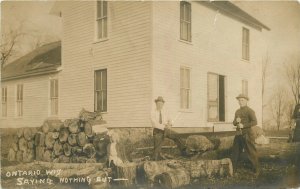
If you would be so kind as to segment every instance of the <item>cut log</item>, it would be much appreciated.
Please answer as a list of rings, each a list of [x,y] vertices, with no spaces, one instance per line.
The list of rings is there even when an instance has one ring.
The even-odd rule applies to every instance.
[[[77,144],[82,147],[87,143],[87,138],[84,132],[79,132],[81,133],[78,133],[76,140],[77,138]]]
[[[85,144],[83,148],[83,151],[85,155],[89,158],[91,158],[95,157],[96,152],[95,149],[94,145],[92,144]]]
[[[53,139],[58,139],[59,137],[59,132],[54,131],[53,133],[52,131],[52,135]]]
[[[86,122],[84,125],[84,132],[87,136],[88,137],[92,137],[93,135],[92,124],[91,126],[90,122]]]
[[[72,146],[76,146],[77,144],[77,134],[70,134],[68,137],[68,143]]]
[[[53,148],[53,151],[55,156],[59,156],[63,154],[63,149],[62,145],[59,141],[55,141]]]
[[[190,184],[190,177],[188,172],[184,169],[174,169],[167,172],[165,172],[154,177],[154,185],[156,189],[156,187],[163,188],[176,188],[184,186]]]
[[[35,145],[38,146],[44,146],[45,144],[45,134],[42,132],[37,132],[35,135]]]
[[[44,153],[43,157],[43,161],[50,162],[52,161],[52,152],[50,150],[46,150]]]
[[[59,134],[59,140],[62,144],[63,143],[67,142],[69,134],[69,132],[68,128],[61,128]]]
[[[66,142],[63,146],[63,149],[65,156],[71,156],[72,152],[72,150],[71,146],[67,143]]]
[[[66,119],[63,123],[63,127],[66,128],[70,127],[69,126],[73,121],[73,119]]]
[[[64,155],[60,155],[59,158],[59,163],[69,163],[70,161],[70,157],[68,157]]]
[[[42,161],[43,160],[43,156],[45,151],[45,147],[39,146],[38,146],[34,149],[36,149],[35,153],[36,151],[35,155],[36,153],[35,159],[38,161]]]
[[[24,132],[23,128],[18,128],[17,131],[17,137],[19,138],[23,137]]]
[[[27,145],[28,147],[27,142],[25,139],[25,137],[24,139],[23,137],[19,139],[18,146],[20,151],[26,151],[27,149]]]
[[[23,151],[17,151],[16,156],[16,160],[19,162],[23,162]]]
[[[59,120],[57,119],[47,119],[49,120],[45,120],[43,124],[43,126],[44,124],[47,129],[48,127],[48,132],[58,132],[63,123]]]
[[[45,121],[41,127],[41,131],[46,134],[49,132],[49,124],[46,122]]]
[[[79,146],[75,146],[71,148],[72,154],[78,156],[83,155],[83,148]]]
[[[77,119],[71,119],[73,120],[69,123],[68,128],[71,134],[72,133],[75,134],[73,133],[78,133],[79,131],[79,120]]]
[[[135,163],[127,163],[120,166],[117,166],[117,178],[120,179],[125,179],[124,181],[120,181],[120,184],[125,187],[129,187],[133,185],[136,181],[137,174],[136,176],[137,170],[137,164]]]
[[[18,145],[18,143],[14,143],[14,142],[11,144],[11,148],[16,152],[19,150]]]
[[[8,156],[7,157],[8,161],[12,162],[10,161],[16,161],[16,151],[14,149],[10,148],[8,152]]]
[[[214,146],[211,141],[206,138],[205,136],[199,135],[192,135],[188,137],[186,141],[187,151],[188,154],[191,155],[196,154],[200,152],[203,152],[214,149]]]
[[[31,128],[24,128],[24,132],[23,130],[24,133],[23,134],[25,139],[28,141],[32,140],[34,136],[33,132]]]
[[[28,163],[33,161],[34,159],[34,151],[32,150],[26,150],[28,151],[24,151],[23,154],[23,162]]]
[[[53,149],[53,146],[55,142],[55,139],[53,137],[53,133],[52,132],[48,132],[45,137],[45,144],[47,149]]]
[[[102,117],[101,112],[91,112],[87,111],[83,108],[80,112],[79,115],[79,119],[83,121],[96,120],[102,120]]]
[[[27,145],[28,149],[33,150],[35,146],[34,143],[34,141],[32,140],[30,141],[28,141]]]

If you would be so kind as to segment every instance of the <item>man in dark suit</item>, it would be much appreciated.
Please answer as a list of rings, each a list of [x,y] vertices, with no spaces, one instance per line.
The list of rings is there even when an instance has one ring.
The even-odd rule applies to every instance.
[[[257,121],[255,113],[252,109],[247,106],[247,104],[249,99],[246,95],[242,94],[241,94],[235,98],[239,101],[240,108],[235,112],[235,117],[233,123],[233,125],[237,127],[238,132],[234,139],[233,147],[232,148],[232,157],[231,157],[233,165],[233,168],[236,169],[238,160],[240,156],[241,153],[245,150],[247,154],[248,159],[250,160],[253,166],[254,170],[256,176],[258,176],[260,171],[259,166],[259,164],[257,152],[255,145],[255,137],[251,128],[252,127],[256,125],[257,125]]]
[[[298,103],[295,107],[292,117],[295,120],[296,126],[293,133],[293,142],[295,142],[300,141],[300,103]],[[300,94],[298,97],[300,101]]]

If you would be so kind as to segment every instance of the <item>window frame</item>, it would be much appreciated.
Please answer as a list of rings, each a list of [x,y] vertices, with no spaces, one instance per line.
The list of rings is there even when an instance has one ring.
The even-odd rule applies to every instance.
[[[250,61],[250,30],[247,28],[243,27],[242,30],[242,59],[248,61]]]
[[[24,113],[24,84],[17,84],[16,89],[16,117],[23,117]],[[22,89],[21,90],[21,91],[18,90]]]
[[[191,69],[190,67],[182,66],[180,68],[180,110],[190,110],[191,108],[191,96],[192,92],[191,87]],[[184,85],[184,78],[182,78],[182,69],[183,71],[183,77],[187,76],[186,71],[188,71],[188,86],[181,86]],[[186,95],[187,99],[186,98],[184,103],[182,100],[183,100],[183,93],[182,91],[188,92],[188,95]],[[185,105],[187,106],[184,106]]]
[[[192,41],[192,7],[190,2],[182,1],[180,1],[180,40],[191,43]],[[184,31],[184,25],[185,23],[187,27],[185,28],[187,29],[186,34],[186,40],[183,35]],[[185,18],[185,11],[189,11],[189,18]]]
[[[3,86],[5,87],[2,87],[1,98],[1,102],[2,106],[1,111],[1,116],[2,118],[6,118],[8,116],[7,112],[8,114],[7,98],[8,100],[7,95],[7,86]],[[5,108],[5,112],[4,110]]]
[[[109,1],[97,0],[95,2],[95,41],[97,42],[104,41],[108,39],[108,32],[109,34],[108,27],[108,5]],[[98,3],[101,3],[101,9],[100,15],[98,18],[99,12],[98,12],[99,10]],[[100,22],[101,23],[101,27],[102,31],[101,32],[101,37],[99,33],[100,32],[99,27]],[[104,29],[104,24],[106,27],[105,31]],[[105,9],[103,6],[105,2]],[[104,15],[104,12],[106,12],[106,15]],[[103,10],[105,10],[106,8],[106,11]],[[105,33],[106,35],[103,34]]]
[[[108,107],[108,76],[108,72],[107,68],[103,68],[105,69],[99,69],[94,71],[94,111],[96,112],[107,113]],[[97,75],[98,71],[102,76],[102,72],[104,72],[106,73],[106,77],[105,81],[106,81],[105,87],[106,85],[106,89],[103,89],[103,79],[101,75],[101,81],[100,88],[101,89],[97,90]],[[102,102],[102,107],[105,106],[106,106],[106,109],[98,110],[98,101],[97,96],[99,92],[102,93],[102,100],[105,102]],[[106,103],[104,100],[103,92],[105,94],[106,98]]]
[[[50,106],[49,111],[49,116],[58,116],[59,112],[59,80],[56,78],[51,78],[49,82],[49,102]],[[52,86],[54,86],[54,91],[52,91]],[[53,108],[53,101],[55,105]],[[52,82],[54,82],[54,85],[52,85]],[[55,109],[54,111],[52,110]]]

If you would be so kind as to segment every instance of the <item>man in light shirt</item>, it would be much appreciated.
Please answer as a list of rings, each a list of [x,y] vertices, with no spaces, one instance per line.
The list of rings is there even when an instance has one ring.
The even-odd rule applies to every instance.
[[[154,147],[154,151],[153,158],[154,160],[158,160],[163,159],[160,154],[163,141],[165,137],[166,137],[173,140],[177,145],[182,155],[186,156],[186,152],[185,150],[186,148],[184,142],[178,137],[178,133],[177,133],[170,128],[173,124],[167,112],[163,107],[165,102],[163,98],[164,97],[159,96],[155,101],[156,107],[151,113],[151,121],[153,129]]]

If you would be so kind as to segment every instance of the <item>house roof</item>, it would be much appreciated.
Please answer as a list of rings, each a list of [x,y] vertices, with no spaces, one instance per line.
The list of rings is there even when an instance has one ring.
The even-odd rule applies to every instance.
[[[25,55],[3,67],[1,75],[2,81],[27,77],[38,75],[53,73],[58,71],[57,67],[58,68],[61,64],[61,41],[56,41],[58,42],[53,42],[42,46]]]
[[[218,10],[222,13],[232,18],[250,26],[261,31],[263,29],[270,30],[270,28],[252,16],[240,8],[229,1],[196,1],[203,5],[213,9]]]

